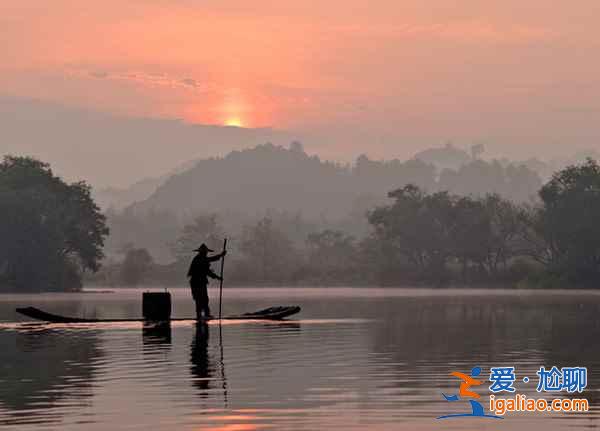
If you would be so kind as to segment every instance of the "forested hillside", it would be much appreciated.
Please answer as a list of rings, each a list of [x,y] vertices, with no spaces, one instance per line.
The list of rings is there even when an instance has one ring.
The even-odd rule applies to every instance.
[[[321,160],[317,157],[306,154],[300,143],[294,143],[288,148],[266,144],[247,150],[231,152],[223,158],[213,158],[199,161],[190,169],[167,179],[147,200],[136,204],[130,208],[136,212],[152,210],[167,210],[179,214],[202,212],[241,211],[247,214],[261,213],[269,209],[285,211],[301,211],[305,216],[339,218],[349,214],[359,197],[368,195],[384,197],[387,192],[410,183],[429,191],[446,190],[460,194],[478,195],[493,192],[513,201],[524,202],[534,197],[542,182],[538,175],[523,165],[505,165],[494,161],[490,162],[474,159],[455,170],[447,169],[440,170],[418,159],[407,160],[374,161],[363,155],[358,157],[354,165],[343,165]]]

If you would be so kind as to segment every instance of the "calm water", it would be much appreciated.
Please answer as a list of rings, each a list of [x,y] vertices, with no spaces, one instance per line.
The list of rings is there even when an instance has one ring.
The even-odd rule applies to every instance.
[[[165,330],[153,330],[138,324],[113,324],[70,326],[27,323],[14,313],[15,306],[32,305],[60,314],[93,317],[138,317],[141,313],[141,290],[110,293],[35,295],[0,295],[0,425],[3,430],[77,429],[94,430],[122,429],[141,430],[326,430],[507,429],[549,430],[600,426],[600,344],[600,295],[589,292],[547,292],[348,289],[226,289],[224,307],[225,315],[281,304],[300,304],[304,309],[295,319],[284,322],[231,322],[197,327],[193,321],[178,323]],[[454,370],[467,372],[476,364],[485,367],[515,364],[518,377],[533,376],[539,366],[588,366],[588,387],[582,395],[590,400],[590,413],[509,415],[502,421],[469,418],[443,421],[434,420],[441,414],[469,411],[465,404],[445,402],[440,392],[457,393],[458,383],[448,374]],[[192,316],[193,305],[187,290],[174,290],[174,317]],[[535,384],[516,383],[519,392],[535,396]]]

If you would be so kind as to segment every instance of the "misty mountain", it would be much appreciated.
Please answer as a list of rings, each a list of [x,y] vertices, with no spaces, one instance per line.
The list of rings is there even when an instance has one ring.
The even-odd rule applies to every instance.
[[[115,210],[120,210],[136,202],[144,200],[151,196],[162,183],[173,175],[184,172],[194,166],[199,160],[191,160],[180,165],[166,174],[159,177],[144,178],[125,188],[109,187],[98,189],[93,189],[93,196],[98,205],[105,210],[111,208]]]
[[[179,214],[206,212],[240,211],[249,214],[258,214],[270,209],[300,211],[309,216],[325,215],[335,217],[340,217],[350,212],[353,199],[357,194],[350,184],[352,180],[351,171],[342,165],[321,161],[318,157],[307,155],[298,143],[288,149],[270,144],[264,144],[252,149],[232,152],[223,158],[212,158],[198,161],[194,167],[185,172],[171,176],[147,200],[133,204],[131,208],[136,211],[159,210],[169,210]]]
[[[135,202],[147,199],[165,180],[169,176],[163,176],[155,178],[146,178],[139,181],[126,188],[109,187],[100,189],[93,189],[93,195],[94,199],[99,206],[104,210],[111,208],[118,210],[122,209]]]
[[[472,160],[471,156],[464,150],[455,146],[451,143],[447,143],[445,146],[441,147],[428,148],[419,152],[414,155],[414,158],[435,166],[439,169],[457,169]]]
[[[589,149],[576,151],[572,155],[546,160],[541,159],[537,157],[533,157],[523,160],[512,160],[505,157],[491,160],[484,155],[486,147],[482,144],[471,145],[468,149],[462,148],[449,142],[443,146],[428,148],[416,153],[413,158],[435,166],[438,172],[446,170],[451,170],[456,171],[461,169],[466,165],[473,162],[477,159],[491,162],[498,161],[505,169],[510,166],[517,167],[522,165],[526,167],[531,171],[536,173],[544,182],[549,180],[553,173],[570,165],[578,164],[584,162],[588,157],[596,160],[600,160],[600,154],[597,150]]]
[[[308,217],[342,218],[355,211],[358,203],[367,196],[375,197],[375,201],[385,198],[388,192],[412,183],[428,191],[447,190],[454,193],[478,195],[494,192],[516,201],[527,201],[533,198],[541,185],[539,175],[522,165],[503,165],[496,161],[475,160],[462,166],[456,170],[445,169],[438,173],[436,167],[416,159],[406,160],[374,161],[363,155],[358,157],[354,166],[332,163],[306,154],[300,143],[294,143],[288,148],[267,144],[246,150],[230,152],[226,157],[200,160],[190,170],[169,177],[147,200],[133,204],[128,210],[138,213],[153,211],[169,211],[179,215],[188,215],[198,213],[235,211],[251,215],[261,214],[270,209],[299,212]]]
[[[428,148],[415,154],[410,161],[402,162],[397,159],[385,162],[371,160],[364,154],[356,160],[354,175],[359,175],[362,179],[356,183],[356,191],[369,196],[381,193],[376,187],[386,187],[390,185],[412,182],[430,190],[439,190],[446,189],[457,193],[470,194],[472,188],[475,194],[480,193],[485,188],[481,183],[464,186],[450,180],[453,172],[464,170],[467,165],[484,167],[479,181],[486,177],[483,172],[487,172],[489,177],[487,181],[489,190],[510,196],[515,193],[506,190],[502,191],[503,177],[507,170],[513,170],[520,166],[526,166],[525,177],[535,172],[544,182],[549,179],[553,172],[570,164],[582,162],[587,157],[594,156],[593,152],[581,152],[567,159],[546,162],[536,158],[519,161],[515,161],[505,158],[489,160],[481,157],[485,149],[481,146],[481,154],[474,154],[475,145],[468,150],[447,142],[444,146]],[[103,209],[111,208],[119,210],[132,204],[149,198],[159,186],[172,176],[186,171],[194,167],[201,160],[193,159],[182,164],[164,175],[143,179],[126,188],[111,187],[100,189],[94,189],[94,197]],[[438,180],[436,185],[432,181],[431,173],[419,161],[435,168],[434,177]],[[493,173],[489,164],[497,161],[503,168]],[[528,196],[520,197],[511,196],[518,201]],[[359,203],[360,209],[365,206]],[[454,176],[460,179],[462,175]],[[534,178],[533,183],[538,184]],[[477,162],[483,160],[483,164]],[[499,184],[493,184],[496,180]]]

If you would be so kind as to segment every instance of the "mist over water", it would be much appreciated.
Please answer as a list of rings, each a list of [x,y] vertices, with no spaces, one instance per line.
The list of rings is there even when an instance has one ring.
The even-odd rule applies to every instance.
[[[0,364],[0,425],[7,430],[72,429],[104,430],[109,428],[155,430],[370,429],[382,430],[413,429],[525,429],[538,430],[595,427],[598,420],[600,361],[595,341],[600,335],[600,295],[594,292],[473,290],[301,288],[238,288],[225,290],[224,314],[229,315],[277,304],[299,304],[303,309],[297,318],[282,322],[231,322],[197,327],[193,321],[172,324],[170,329],[156,330],[136,323],[68,326],[25,322],[14,313],[15,306],[33,305],[57,314],[92,317],[140,317],[141,289],[104,293],[17,295],[0,295]],[[441,393],[457,393],[458,385],[448,373],[502,365],[516,367],[518,392],[537,397],[534,382],[526,385],[519,381],[525,374],[533,378],[539,366],[588,366],[588,386],[581,396],[590,399],[590,413],[507,415],[503,421],[482,423],[480,418],[437,422],[435,417],[468,409],[464,404],[444,402]],[[193,316],[193,304],[187,290],[173,288],[175,317]],[[487,396],[486,386],[478,388],[484,400]],[[216,291],[209,292],[214,304]]]

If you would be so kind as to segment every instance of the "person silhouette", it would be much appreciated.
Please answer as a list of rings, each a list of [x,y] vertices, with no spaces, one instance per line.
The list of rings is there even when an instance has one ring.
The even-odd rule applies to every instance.
[[[219,254],[208,257],[208,252],[214,252],[203,243],[199,248],[194,250],[197,254],[193,259],[190,265],[187,276],[188,276],[193,299],[194,299],[196,308],[196,316],[198,320],[212,318],[210,311],[208,294],[207,289],[208,281],[208,277],[219,280],[222,279],[210,269],[210,263],[219,260],[227,254],[226,250]]]

